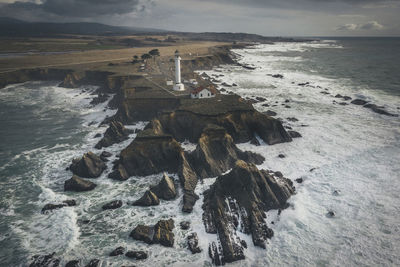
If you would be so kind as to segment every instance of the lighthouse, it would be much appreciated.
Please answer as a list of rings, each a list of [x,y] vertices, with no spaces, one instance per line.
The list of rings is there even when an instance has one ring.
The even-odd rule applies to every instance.
[[[181,91],[185,90],[184,87],[184,86],[181,82],[181,77],[180,62],[181,58],[178,50],[176,50],[175,55],[175,84],[173,88],[176,91]]]

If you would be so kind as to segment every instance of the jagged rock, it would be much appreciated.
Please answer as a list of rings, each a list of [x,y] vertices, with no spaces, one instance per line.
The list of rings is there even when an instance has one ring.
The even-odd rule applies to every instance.
[[[180,228],[183,230],[188,230],[190,227],[190,221],[182,221],[180,224]]]
[[[80,265],[80,260],[72,260],[68,262],[67,262],[65,266],[66,267],[79,267]]]
[[[280,158],[284,158],[287,157],[283,154],[279,154],[278,157]]]
[[[188,213],[192,212],[193,208],[193,207],[198,199],[199,199],[199,197],[194,191],[188,190],[184,190],[183,203],[182,211]]]
[[[251,139],[250,144],[257,146],[260,146],[261,145],[258,139],[256,139],[258,138],[254,136],[252,140]]]
[[[224,265],[225,265],[224,256],[220,251],[223,248],[217,246],[215,242],[212,242],[209,246],[208,253],[209,251],[209,256],[211,259],[213,264],[217,266]],[[244,260],[244,255],[243,258]]]
[[[334,211],[330,211],[325,215],[329,218],[331,218],[335,217],[335,212]]]
[[[121,122],[116,121],[112,121],[109,127],[104,134],[103,138],[96,144],[95,148],[100,149],[103,147],[108,147],[116,143],[119,143],[128,139],[129,134],[133,133],[133,131],[125,128]]]
[[[41,213],[44,214],[55,209],[57,209],[69,206],[76,206],[76,201],[74,200],[66,200],[61,204],[47,204],[42,208]]]
[[[70,166],[70,170],[76,175],[87,178],[96,178],[100,176],[102,172],[106,169],[106,165],[105,164],[101,159],[101,158],[91,152],[87,152],[89,153],[84,154],[82,158],[78,159],[73,159],[73,161],[71,165]]]
[[[187,238],[188,247],[192,254],[200,253],[202,250],[199,246],[199,242],[197,233],[193,232],[195,233],[191,233]]]
[[[85,180],[75,175],[73,175],[70,179],[65,181],[64,186],[64,191],[71,191],[80,192],[93,190],[97,185],[92,182]]]
[[[158,197],[152,191],[148,190],[147,190],[143,196],[138,200],[133,203],[132,205],[137,206],[152,206],[159,205],[160,202]]]
[[[271,76],[274,78],[278,78],[282,79],[285,77],[281,74],[275,74]]]
[[[105,162],[107,162],[109,157],[113,156],[112,155],[110,152],[104,151],[100,154],[100,158]]]
[[[237,160],[240,159],[250,163],[261,164],[265,159],[261,155],[250,152],[244,152],[237,148],[233,141],[233,138],[228,134],[224,128],[214,125],[209,125],[204,131],[199,140],[196,149],[190,154],[193,159],[192,165],[198,176],[204,178],[217,176],[232,168]]]
[[[98,133],[93,137],[96,138],[100,138],[102,135],[99,133]]]
[[[303,136],[299,133],[295,131],[288,131],[288,134],[293,138],[299,138]]]
[[[292,122],[296,122],[299,120],[297,118],[293,117],[288,117],[287,120]]]
[[[112,201],[102,206],[102,208],[103,210],[116,209],[121,207],[123,203],[122,202],[121,200],[114,200],[116,201]]]
[[[215,233],[218,233],[221,244],[220,250],[215,244],[210,244],[209,253],[215,264],[226,262],[232,262],[244,258],[244,247],[239,237],[237,236],[236,231],[241,231],[247,234],[251,234],[255,245],[264,248],[266,239],[272,237],[273,231],[269,229],[265,221],[264,212],[273,209],[282,209],[287,207],[287,200],[294,192],[294,188],[292,182],[288,179],[282,177],[276,178],[266,171],[262,170],[258,170],[254,164],[249,164],[243,161],[237,161],[232,170],[228,173],[218,177],[215,183],[204,194],[204,199],[203,210],[204,208],[203,220],[207,233],[211,230]]]
[[[118,164],[114,170],[108,175],[109,178],[120,181],[124,181],[128,179],[129,177],[129,175],[125,169],[123,165],[118,163]]]
[[[297,178],[295,181],[298,183],[302,183],[303,182],[303,178]]]
[[[353,104],[358,105],[364,105],[368,102],[367,101],[360,99],[356,99],[350,102]]]
[[[337,94],[333,97],[338,98],[343,98],[343,96],[339,94]]]
[[[172,231],[174,227],[174,221],[171,219],[167,220],[162,220],[158,221],[156,225],[152,226],[139,225],[132,231],[130,235],[133,239],[142,241],[148,244],[160,244],[167,247],[172,247],[174,243],[174,235]]]
[[[256,100],[260,102],[266,101],[267,99],[263,97],[256,97]]]
[[[376,113],[385,115],[389,116],[398,117],[398,114],[393,114],[388,112],[383,109],[383,107],[380,107],[374,104],[365,104],[363,107],[371,109],[372,111]]]
[[[270,116],[275,116],[278,114],[275,112],[270,110],[266,110],[268,111],[264,112],[265,115]]]
[[[348,96],[343,96],[342,98],[347,101],[347,100],[351,100],[352,98]]]
[[[123,247],[118,247],[112,251],[109,255],[112,256],[118,256],[124,254],[125,250],[125,248]]]
[[[262,104],[263,107],[269,107],[270,105],[266,103]],[[268,115],[267,113],[266,115]],[[265,113],[264,112],[264,114],[265,114]]]
[[[199,198],[194,191],[198,181],[197,175],[193,169],[187,158],[188,154],[185,152],[181,154],[181,159],[180,166],[178,170],[179,179],[183,188],[183,204],[182,211],[188,213],[192,211],[194,205]]]
[[[100,260],[98,259],[93,259],[84,267],[99,267],[100,265]]]
[[[147,252],[141,251],[129,251],[124,255],[129,258],[133,258],[137,260],[141,260],[149,258],[148,257],[148,256]]]
[[[166,200],[170,200],[175,198],[176,196],[176,192],[174,183],[172,179],[165,173],[164,173],[162,178],[158,185],[151,187],[151,189],[150,190],[156,194],[158,198]]]
[[[60,260],[55,258],[54,259],[55,253],[51,253],[53,254],[43,255],[37,255],[33,256],[32,260],[34,260],[30,263],[29,267],[55,267],[59,266]]]
[[[340,194],[340,190],[334,190],[332,194],[335,196],[339,196]]]

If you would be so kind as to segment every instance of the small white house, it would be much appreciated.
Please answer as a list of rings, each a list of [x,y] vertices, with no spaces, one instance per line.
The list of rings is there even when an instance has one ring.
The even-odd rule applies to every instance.
[[[206,88],[202,87],[199,87],[197,88],[191,92],[191,98],[196,99],[206,98],[210,98],[215,97],[217,92],[216,91],[215,89],[210,87]]]

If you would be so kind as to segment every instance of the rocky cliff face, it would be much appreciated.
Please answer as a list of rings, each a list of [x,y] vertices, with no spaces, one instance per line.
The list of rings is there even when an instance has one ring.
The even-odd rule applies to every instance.
[[[204,209],[203,220],[207,233],[218,233],[220,244],[210,244],[209,251],[214,263],[218,265],[227,262],[232,262],[237,260],[244,259],[244,251],[248,245],[235,233],[238,231],[252,236],[254,245],[264,248],[267,239],[272,237],[273,232],[267,225],[265,221],[265,211],[272,209],[284,209],[287,205],[287,200],[295,191],[291,181],[285,178],[273,176],[271,171],[258,170],[254,164],[250,164],[243,161],[237,161],[233,169],[228,174],[218,177],[216,181],[205,194],[203,208]]]
[[[130,134],[134,131],[125,128],[122,123],[121,123],[117,121],[111,121],[109,127],[104,134],[103,138],[97,143],[95,147],[98,149],[100,149],[104,147],[108,147],[116,143],[118,143],[128,139],[129,134]]]

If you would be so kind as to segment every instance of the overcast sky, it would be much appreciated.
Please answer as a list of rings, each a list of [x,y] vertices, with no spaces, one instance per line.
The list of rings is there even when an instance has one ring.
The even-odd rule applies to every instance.
[[[218,31],[258,33],[269,36],[400,36],[400,0],[18,0],[0,0],[0,16],[4,16],[33,21],[46,21],[59,22],[84,21],[99,22],[114,25],[157,28],[181,31]]]

